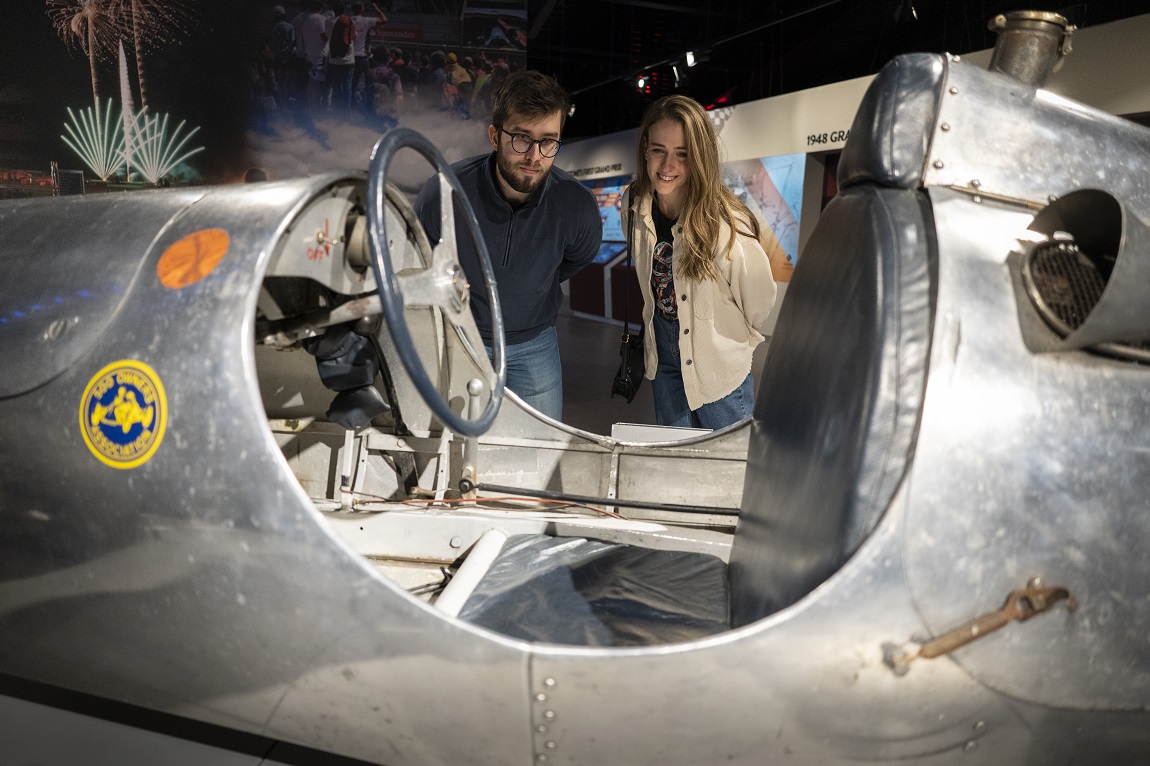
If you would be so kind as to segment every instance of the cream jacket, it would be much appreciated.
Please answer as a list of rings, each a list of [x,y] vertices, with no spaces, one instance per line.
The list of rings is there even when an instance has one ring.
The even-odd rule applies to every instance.
[[[730,229],[724,225],[715,248],[719,280],[708,279],[698,282],[675,273],[674,284],[678,305],[680,359],[686,397],[692,411],[730,394],[741,384],[751,369],[754,349],[764,338],[764,331],[777,291],[767,255],[760,243],[746,236],[737,236],[729,259],[724,252]],[[651,289],[651,277],[656,234],[651,211],[652,197],[648,195],[637,201],[632,250],[644,300],[643,317],[645,332],[645,377],[653,380],[657,367],[657,354],[652,324],[655,309]],[[622,201],[621,219],[627,236],[631,234],[628,190]],[[764,231],[763,238],[779,247],[769,229]],[[675,237],[682,233],[682,226],[677,222],[672,230]]]

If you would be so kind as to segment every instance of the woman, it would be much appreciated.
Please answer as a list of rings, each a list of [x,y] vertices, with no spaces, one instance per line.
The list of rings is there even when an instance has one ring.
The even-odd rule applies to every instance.
[[[750,416],[753,408],[752,358],[755,347],[764,339],[763,329],[775,299],[776,287],[761,239],[773,250],[782,248],[769,231],[762,231],[753,213],[722,183],[717,136],[701,105],[687,97],[672,94],[649,107],[640,126],[637,147],[637,176],[624,197],[622,213],[644,299],[645,375],[651,381],[658,425],[720,429]]]

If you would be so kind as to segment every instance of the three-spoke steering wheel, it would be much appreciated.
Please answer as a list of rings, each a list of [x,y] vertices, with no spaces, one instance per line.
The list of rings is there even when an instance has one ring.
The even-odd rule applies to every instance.
[[[368,176],[369,232],[369,250],[385,321],[400,360],[418,392],[434,414],[449,429],[464,436],[477,436],[490,429],[502,402],[506,381],[504,325],[491,261],[473,209],[453,171],[437,148],[420,134],[405,128],[397,128],[388,132],[377,144],[373,152]],[[491,311],[492,361],[496,379],[485,409],[476,419],[469,419],[455,413],[432,382],[415,346],[404,312],[406,305],[438,308],[464,340],[469,338],[466,322],[473,322],[468,304],[469,285],[457,258],[453,190],[457,194],[470,237],[478,254]],[[440,242],[433,246],[430,266],[416,272],[396,274],[388,244],[385,222],[387,169],[395,152],[402,148],[412,148],[432,164],[438,174],[440,194]],[[482,355],[482,347],[473,350]]]

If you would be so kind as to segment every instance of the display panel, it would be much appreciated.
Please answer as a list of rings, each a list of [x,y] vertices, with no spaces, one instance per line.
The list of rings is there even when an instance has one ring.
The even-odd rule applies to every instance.
[[[751,210],[762,225],[773,233],[785,252],[787,264],[771,262],[776,281],[788,281],[799,254],[799,225],[802,209],[802,194],[807,154],[799,153],[731,162],[724,166],[724,182]]]
[[[593,261],[596,264],[606,264],[627,249],[627,242],[610,242],[604,241],[601,244],[597,254]]]
[[[611,242],[625,242],[626,238],[624,234],[620,217],[620,212],[623,192],[632,179],[631,175],[623,175],[606,178],[587,180],[582,182],[595,196],[599,206],[603,229],[602,239],[604,243]],[[600,255],[604,254],[601,249]]]

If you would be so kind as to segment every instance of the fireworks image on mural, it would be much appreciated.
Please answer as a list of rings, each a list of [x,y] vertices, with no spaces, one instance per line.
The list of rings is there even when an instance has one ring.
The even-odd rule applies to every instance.
[[[66,136],[60,136],[64,141],[99,178],[106,181],[124,165],[125,142],[118,112],[113,114],[113,102],[109,99],[101,113],[99,98],[94,106],[80,110],[78,114],[68,107],[69,122],[65,123]]]
[[[141,106],[147,106],[148,96],[144,66],[145,52],[178,43],[193,24],[194,18],[185,3],[180,0],[108,0],[115,4],[121,17],[130,31],[134,50]]]
[[[47,0],[47,12],[57,32],[68,45],[83,52],[88,56],[92,83],[93,99],[98,100],[100,94],[97,61],[111,56],[120,37],[130,32],[123,24],[122,17],[115,5],[107,0]]]
[[[91,71],[93,98],[99,97],[98,61],[115,57],[118,44],[126,42],[134,53],[136,73],[141,105],[146,106],[148,101],[145,62],[147,52],[177,44],[194,24],[194,17],[184,0],[46,0],[46,11],[61,38],[69,45],[87,54]]]
[[[170,119],[167,114],[148,115],[146,109],[123,116],[119,110],[114,111],[112,101],[108,100],[101,111],[100,104],[74,112],[68,107],[69,122],[65,123],[66,135],[60,136],[98,178],[106,181],[123,169],[127,174],[135,173],[151,184],[158,184],[182,163],[199,152],[203,151],[203,147],[188,147],[189,142],[198,131],[196,127],[185,132],[186,125],[183,120],[173,129],[169,129]],[[131,168],[127,167],[127,159],[131,156]],[[129,138],[125,137],[125,124]]]
[[[131,153],[133,135],[132,131],[135,124],[135,110],[130,83],[127,60],[122,39],[118,45],[121,105],[121,117],[125,139],[125,175],[130,174],[132,167],[132,158]]]
[[[171,45],[191,27],[193,19],[184,0],[46,0],[47,12],[59,34],[67,44],[85,52],[90,60],[94,106],[75,113],[69,107],[63,140],[99,178],[105,181],[122,170],[126,179],[137,175],[150,184],[158,184],[182,163],[204,148],[187,146],[199,129],[185,130],[186,123],[182,121],[171,130],[168,114],[149,114],[144,66],[144,52]],[[106,58],[117,58],[121,102],[119,110],[114,110],[110,99],[101,111],[97,62]],[[136,109],[129,73],[128,46],[134,51],[140,110]]]
[[[155,184],[174,170],[183,162],[203,149],[203,147],[185,148],[188,142],[199,129],[194,128],[184,135],[185,122],[181,121],[169,134],[169,115],[146,115],[146,108],[134,116],[132,131],[133,137],[131,146],[134,169],[148,182]]]

